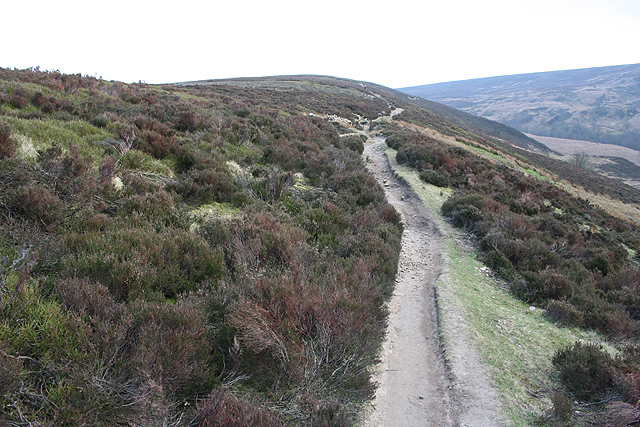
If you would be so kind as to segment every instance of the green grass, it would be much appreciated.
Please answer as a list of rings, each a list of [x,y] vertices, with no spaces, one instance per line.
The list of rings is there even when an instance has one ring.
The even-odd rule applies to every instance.
[[[128,169],[136,170],[143,173],[150,174],[153,176],[171,178],[175,175],[173,171],[175,167],[174,162],[170,159],[159,160],[148,154],[138,150],[132,149],[127,152],[120,160],[120,164],[124,167]]]
[[[547,318],[541,309],[530,310],[529,306],[511,295],[504,284],[488,275],[486,270],[481,270],[484,266],[477,258],[476,253],[460,242],[461,232],[453,228],[441,215],[440,208],[452,191],[427,184],[419,180],[418,173],[398,164],[395,160],[395,150],[387,148],[386,152],[396,174],[408,182],[434,216],[444,233],[443,237],[446,257],[447,272],[437,283],[441,324],[441,333],[446,349],[451,341],[451,326],[461,320],[455,318],[457,312],[462,312],[463,320],[473,339],[473,346],[479,352],[494,385],[501,397],[503,414],[513,426],[530,426],[546,411],[552,408],[551,390],[560,386],[550,359],[558,349],[572,344],[576,341],[605,342],[596,334],[573,328],[559,328]],[[450,359],[457,357],[454,353],[446,355]]]
[[[49,148],[53,143],[61,144],[61,149],[66,150],[70,144],[74,144],[80,150],[81,154],[96,157],[101,157],[105,147],[92,143],[114,137],[107,130],[101,129],[83,121],[72,121],[68,122],[50,119],[23,119],[6,116],[1,118],[11,126],[12,131],[11,136],[17,144],[18,154],[28,161],[37,161],[37,152]],[[127,168],[154,175],[165,177],[173,177],[174,163],[171,159],[158,160],[149,155],[133,148],[120,159],[121,165]]]
[[[70,142],[77,145],[83,155],[95,155],[103,153],[103,148],[90,143],[97,141],[113,137],[110,133],[103,129],[98,128],[84,121],[62,121],[51,119],[24,119],[8,116],[3,116],[0,120],[8,123],[11,127],[11,135],[15,138],[25,137],[30,138],[32,144],[38,150],[46,149],[54,143],[62,144],[63,149],[67,147]]]
[[[191,228],[193,230],[197,229],[198,224],[205,222],[207,220],[215,218],[231,219],[241,215],[242,211],[226,203],[219,203],[215,202],[210,204],[202,205],[195,209],[189,212],[189,214],[193,221]]]

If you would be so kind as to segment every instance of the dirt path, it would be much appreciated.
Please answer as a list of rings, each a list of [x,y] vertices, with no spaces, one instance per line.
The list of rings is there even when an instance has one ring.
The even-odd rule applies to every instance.
[[[366,427],[455,426],[499,426],[495,394],[488,384],[488,379],[478,365],[478,358],[469,344],[468,334],[462,326],[456,335],[454,352],[460,351],[453,362],[447,365],[443,354],[439,333],[436,297],[436,280],[446,272],[444,251],[442,245],[442,233],[428,211],[407,185],[395,178],[383,149],[384,137],[376,137],[373,144],[366,144],[363,156],[369,169],[384,188],[388,200],[402,216],[405,229],[402,238],[402,247],[395,290],[389,305],[390,311],[387,335],[381,356],[381,362],[375,375],[378,387],[372,408],[365,421]]]

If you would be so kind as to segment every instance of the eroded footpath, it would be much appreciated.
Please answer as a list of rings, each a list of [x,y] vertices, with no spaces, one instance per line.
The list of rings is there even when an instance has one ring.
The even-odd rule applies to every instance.
[[[367,427],[399,426],[449,426],[488,427],[500,425],[496,393],[489,385],[489,381],[470,342],[470,338],[460,316],[446,316],[461,319],[459,324],[445,325],[451,342],[447,342],[447,361],[443,350],[439,332],[436,282],[439,278],[446,279],[446,259],[442,241],[443,233],[429,211],[407,185],[397,179],[392,171],[384,151],[386,147],[383,137],[376,137],[373,144],[366,144],[363,156],[368,167],[385,190],[388,200],[402,216],[405,229],[402,238],[402,246],[395,289],[389,304],[389,320],[386,337],[375,377],[378,384],[376,395],[365,421]]]

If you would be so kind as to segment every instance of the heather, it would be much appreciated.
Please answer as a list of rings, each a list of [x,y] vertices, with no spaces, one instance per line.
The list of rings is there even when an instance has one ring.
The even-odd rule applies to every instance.
[[[382,114],[387,103],[363,95],[354,83],[340,89],[319,81],[282,92],[271,87],[247,88],[238,85],[168,86],[131,85],[48,71],[2,69],[0,73],[0,317],[0,405],[5,420],[13,425],[351,425],[373,389],[369,375],[384,333],[386,313],[384,305],[393,287],[402,229],[399,217],[361,162],[362,138],[339,136]],[[353,120],[353,124],[322,118],[329,114]]]

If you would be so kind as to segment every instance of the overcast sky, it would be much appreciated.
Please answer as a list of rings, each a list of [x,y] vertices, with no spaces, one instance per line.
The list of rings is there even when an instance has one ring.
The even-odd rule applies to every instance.
[[[79,73],[127,82],[165,83],[220,78],[293,74],[321,74],[372,82],[395,88],[447,81],[533,72],[640,63],[640,0],[418,0],[358,1],[350,0],[316,1],[294,0],[159,1],[113,0],[101,2],[82,0],[4,0],[2,8],[3,41],[0,47],[0,67],[18,68],[39,67],[43,70],[58,70],[65,73]]]

